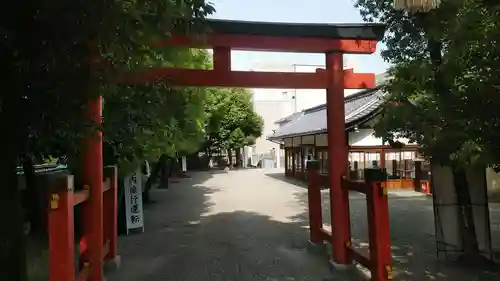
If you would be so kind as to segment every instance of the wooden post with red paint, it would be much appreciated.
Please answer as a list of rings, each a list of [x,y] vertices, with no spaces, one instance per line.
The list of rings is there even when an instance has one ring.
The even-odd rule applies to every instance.
[[[83,217],[84,237],[87,242],[87,256],[88,260],[83,261],[90,263],[89,277],[89,281],[103,281],[103,244],[104,242],[103,231],[103,163],[102,158],[102,133],[99,128],[94,128],[91,135],[85,139],[83,150],[82,176],[84,184],[90,186],[90,191],[89,200],[83,206]],[[101,115],[102,109],[102,97],[94,97],[89,101],[88,108],[88,117],[95,127],[100,126],[102,119]]]
[[[315,161],[308,161],[307,165],[308,181],[308,196],[309,218],[310,238],[310,242],[314,244],[319,244],[324,242],[322,237],[321,230],[323,226],[322,211],[322,205],[320,185],[320,176],[318,172],[319,168],[319,162]]]
[[[62,178],[58,179],[56,185],[51,188],[49,201],[48,220],[49,242],[49,263],[50,281],[70,281],[75,279],[75,250],[74,227],[74,215],[73,176],[66,175]]]
[[[104,231],[105,241],[109,241],[109,250],[105,257],[105,260],[114,260],[117,256],[117,248],[118,226],[117,216],[118,214],[118,175],[116,166],[105,167],[105,173],[106,179],[110,179],[110,189],[105,192],[103,196],[104,204],[103,202],[104,214],[103,222],[104,224]]]
[[[348,247],[351,242],[349,205],[348,192],[342,188],[342,177],[347,175],[347,145],[345,137],[344,81],[343,58],[343,54],[336,52],[326,54],[326,70],[328,77],[327,98],[327,120],[328,142],[329,179],[330,195],[330,210],[331,214],[333,258],[335,263],[345,265],[351,263],[348,252]]]
[[[384,179],[382,178],[381,171],[369,171],[372,169],[365,169],[365,180],[368,187],[367,202],[367,214],[369,230],[369,240],[372,281],[385,281],[392,280],[392,260],[389,224],[388,198],[387,187],[382,184]]]
[[[382,39],[385,27],[381,24],[359,25],[304,25],[208,20],[211,33],[201,40],[173,34],[168,40],[158,42],[157,46],[179,46],[189,48],[214,49],[214,69],[151,68],[143,72],[111,78],[111,82],[128,84],[153,82],[167,79],[170,86],[227,87],[317,89],[327,89],[327,107],[330,199],[331,203],[333,257],[336,263],[349,264],[348,249],[350,242],[349,205],[348,194],[341,186],[342,177],[347,173],[347,145],[345,137],[344,110],[344,89],[370,88],[375,86],[374,75],[348,72],[343,71],[343,53],[369,54],[375,52],[377,41]],[[96,127],[86,139],[83,146],[82,176],[83,184],[90,188],[82,193],[80,203],[85,201],[83,218],[84,238],[87,248],[83,261],[86,266],[89,281],[103,281],[102,273],[104,249],[103,244],[109,241],[109,251],[105,258],[110,259],[116,256],[116,177],[112,182],[112,188],[106,192],[114,195],[103,194],[102,133]],[[326,70],[313,73],[263,72],[231,71],[231,50],[283,51],[288,52],[326,53]],[[58,254],[51,258],[52,263],[72,263],[73,257],[69,258],[70,252],[74,250],[73,242],[65,248],[71,239],[73,223],[73,207],[71,200],[79,201],[64,192],[54,194],[54,200],[66,209],[62,212],[55,209],[51,214],[51,250]],[[96,96],[89,97],[88,118],[96,126],[101,125],[102,98]],[[69,268],[59,275],[53,271],[59,268],[53,265],[51,281],[68,281],[74,279]],[[312,229],[317,230],[321,221],[321,213],[315,213],[311,221],[314,225]],[[314,197],[310,203],[311,209],[317,211],[321,204],[321,198]],[[383,210],[377,207],[383,200],[373,202],[374,208],[383,214]],[[103,216],[103,199],[106,203],[106,216]],[[313,175],[313,189],[318,188]],[[316,197],[319,192],[311,192]],[[63,234],[60,229],[71,234]],[[376,232],[376,237],[384,236]],[[104,232],[104,219],[107,226]],[[317,240],[316,233],[312,239]],[[90,63],[95,65],[96,60]]]

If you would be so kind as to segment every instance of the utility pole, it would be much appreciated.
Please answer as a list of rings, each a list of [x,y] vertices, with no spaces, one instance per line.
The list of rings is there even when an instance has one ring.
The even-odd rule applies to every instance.
[[[294,89],[293,96],[292,95],[293,109],[293,113],[296,113],[297,111],[297,98],[296,100],[297,89]],[[293,70],[295,74],[296,70],[297,64],[293,64]]]

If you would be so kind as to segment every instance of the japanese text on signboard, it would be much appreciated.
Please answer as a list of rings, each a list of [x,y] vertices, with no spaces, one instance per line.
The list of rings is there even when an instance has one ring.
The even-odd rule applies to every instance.
[[[139,215],[140,211],[139,206],[139,200],[138,183],[136,174],[134,173],[130,178],[130,199],[129,197],[130,202],[129,207],[130,205],[130,221],[135,224],[139,222],[140,221],[140,217]]]

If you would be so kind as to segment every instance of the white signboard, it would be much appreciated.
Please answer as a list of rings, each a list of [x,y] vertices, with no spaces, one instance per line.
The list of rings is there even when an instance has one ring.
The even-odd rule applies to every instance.
[[[139,169],[137,172],[130,175],[126,177],[124,181],[125,197],[126,219],[127,235],[131,232],[143,232],[144,230],[143,212],[142,191],[142,179],[141,174]]]

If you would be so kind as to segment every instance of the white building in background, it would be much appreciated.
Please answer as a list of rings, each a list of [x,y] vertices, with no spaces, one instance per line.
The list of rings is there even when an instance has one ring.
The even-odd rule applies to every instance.
[[[255,145],[245,148],[244,153],[245,165],[249,163],[248,159],[251,158],[251,165],[257,165],[258,161],[264,158],[272,159],[274,163],[265,165],[267,167],[271,165],[276,168],[282,168],[284,161],[284,156],[279,144],[267,140],[266,136],[271,135],[279,126],[276,121],[290,115],[295,112],[300,112],[303,110],[326,103],[326,90],[308,89],[253,89],[253,98],[254,110],[264,119],[264,127],[262,137],[257,139]],[[280,65],[270,65],[262,64],[256,66],[256,71],[295,72],[315,72],[319,68],[325,68],[325,65],[308,65],[302,64]],[[344,67],[347,69],[354,68],[355,64],[353,59],[348,58]],[[345,90],[345,96],[349,95],[360,90]]]
[[[278,126],[273,122],[279,119],[292,113],[293,113],[293,98],[289,92],[283,90],[281,93],[275,94],[274,90],[269,90],[268,99],[258,99],[254,93],[253,103],[255,112],[263,118],[264,124],[262,137],[258,138],[255,144],[247,149],[247,158],[252,157],[252,165],[256,165],[258,161],[264,158],[273,159],[273,167],[280,168],[281,161],[276,161],[282,157],[280,154],[280,145],[274,142],[269,141],[264,137],[272,133]]]

